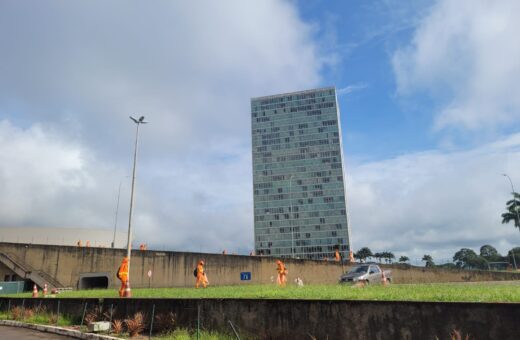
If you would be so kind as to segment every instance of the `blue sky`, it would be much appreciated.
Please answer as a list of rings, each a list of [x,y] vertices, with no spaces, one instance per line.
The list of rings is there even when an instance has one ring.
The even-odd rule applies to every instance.
[[[250,113],[249,101],[252,97],[333,85],[338,89],[342,119],[353,249],[368,245],[375,251],[389,250],[418,260],[427,252],[440,262],[450,258],[457,249],[492,244],[503,253],[520,242],[520,233],[511,226],[499,223],[510,189],[502,173],[507,172],[520,187],[520,89],[519,3],[513,0],[500,2],[432,0],[410,1],[388,0],[358,1],[207,1],[184,3],[113,2],[1,1],[0,11],[0,226],[61,226],[112,229],[119,181],[123,181],[119,228],[124,230],[127,217],[134,128],[130,114],[144,114],[151,123],[142,129],[135,216],[136,241],[167,249],[249,252],[253,245]]]
[[[341,106],[345,112],[345,116],[343,129],[347,138],[347,147],[350,153],[370,159],[392,156],[405,152],[420,150],[433,147],[435,143],[428,129],[431,125],[430,117],[424,110],[404,109],[396,94],[396,85],[391,58],[393,51],[407,42],[413,34],[414,21],[433,4],[423,1],[421,5],[412,5],[401,2],[350,2],[302,1],[298,3],[303,17],[322,28],[318,32],[318,36],[329,43],[330,52],[336,59],[332,66],[324,69],[324,82],[330,82],[340,89],[352,88],[352,92],[338,96]]]

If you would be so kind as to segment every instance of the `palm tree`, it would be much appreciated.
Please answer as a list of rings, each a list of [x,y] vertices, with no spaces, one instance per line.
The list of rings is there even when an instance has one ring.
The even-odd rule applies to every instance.
[[[520,194],[513,192],[514,199],[510,200],[506,203],[506,208],[507,212],[506,212],[501,215],[502,219],[502,224],[507,224],[512,221],[514,222],[514,226],[520,230],[520,223],[519,219],[520,211]]]
[[[395,258],[395,255],[391,252],[385,252],[386,258],[387,258],[389,263],[392,263]]]
[[[373,257],[377,259],[379,263],[381,263],[381,259],[384,257],[384,253],[382,252],[377,252],[373,254]]]
[[[391,258],[395,258],[395,255],[391,252],[385,251],[380,254],[381,258],[385,259],[386,264],[391,263]]]
[[[409,258],[406,256],[402,256],[399,258],[399,262],[401,263],[405,263],[409,261]]]

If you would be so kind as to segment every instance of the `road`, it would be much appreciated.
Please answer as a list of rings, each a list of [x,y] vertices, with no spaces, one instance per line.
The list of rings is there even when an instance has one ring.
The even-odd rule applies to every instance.
[[[49,333],[42,332],[18,327],[0,326],[0,338],[3,340],[61,340],[76,339],[74,338],[60,335]]]

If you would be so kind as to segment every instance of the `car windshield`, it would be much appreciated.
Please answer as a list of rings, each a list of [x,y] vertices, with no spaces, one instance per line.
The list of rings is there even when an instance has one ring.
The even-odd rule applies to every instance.
[[[349,271],[349,273],[366,273],[368,269],[368,266],[358,266]]]

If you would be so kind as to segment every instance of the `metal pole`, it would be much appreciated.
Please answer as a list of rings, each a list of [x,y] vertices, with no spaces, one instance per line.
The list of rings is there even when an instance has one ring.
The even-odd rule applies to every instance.
[[[228,320],[229,323],[234,333],[237,340],[241,340],[234,326],[231,321],[232,320]]]
[[[121,179],[120,182],[118,192],[116,208],[115,218],[114,229],[112,245],[112,248],[115,248],[116,230],[117,226],[118,215],[118,211],[120,199],[120,195],[122,183]]]
[[[86,312],[87,307],[87,303],[85,301],[83,313],[82,317],[81,326],[83,326],[83,324]]]
[[[153,304],[152,311],[151,322],[150,326],[149,339],[153,338],[152,337],[153,325],[155,313],[155,304]]]
[[[112,325],[113,309],[113,304],[111,304],[110,307],[110,311],[109,326],[109,331],[113,330],[112,329]]]
[[[200,304],[198,304],[197,319],[197,332],[196,336],[197,340],[201,339],[200,338]]]
[[[291,233],[291,250],[292,258],[294,258],[294,237],[293,222],[292,224],[293,215],[292,194],[292,180],[294,176],[295,175],[291,175],[290,178],[289,198],[290,200],[290,214],[291,212],[289,223],[290,223]]]
[[[132,217],[134,201],[135,180],[136,174],[136,166],[138,146],[139,127],[140,123],[136,123],[137,126],[136,131],[136,135],[134,153],[133,169],[132,178],[131,195],[129,215],[128,233],[127,246],[128,270],[128,275],[127,286],[125,296],[126,298],[130,290],[130,267],[131,263],[130,258],[131,260],[132,226]]]
[[[517,219],[515,223],[515,227],[517,222],[520,226],[520,218],[518,209],[516,201],[515,192],[512,180],[511,179],[507,174],[502,174],[506,177],[507,177],[511,185],[513,198],[514,208],[516,213]],[[516,261],[514,251],[514,247],[511,249],[515,271],[517,268]]]

